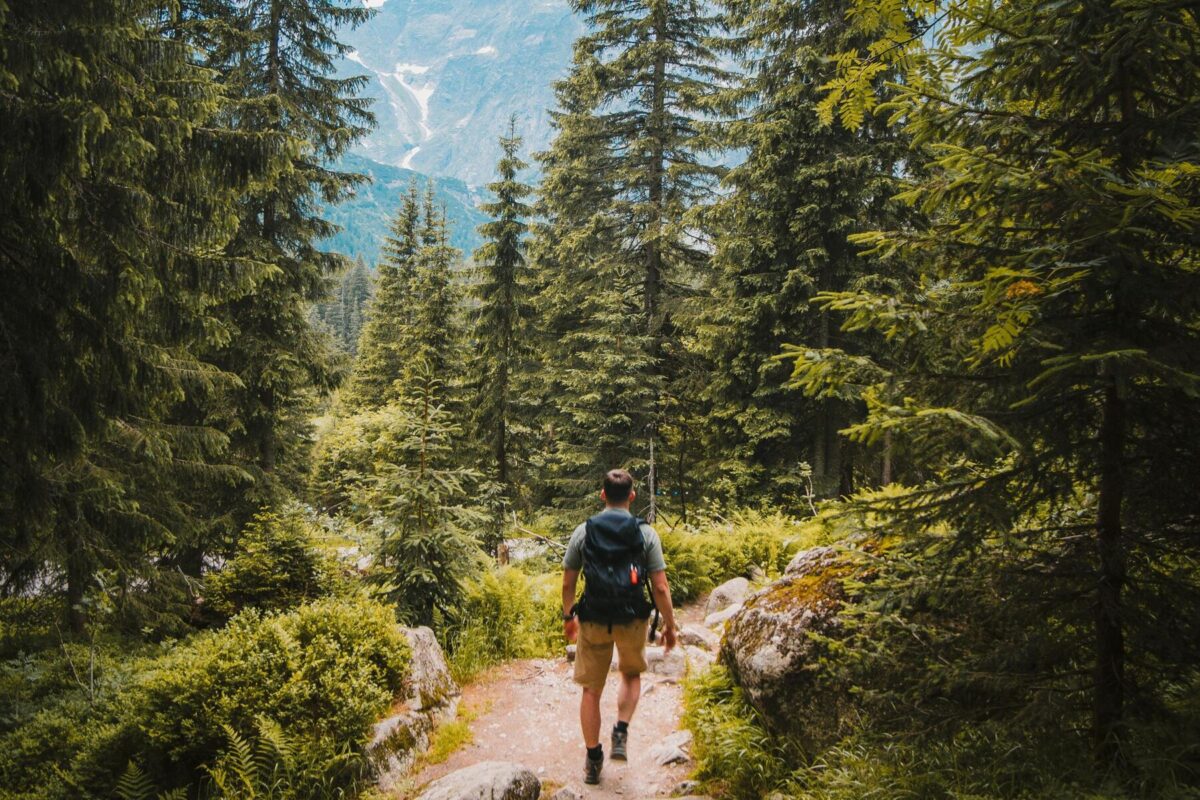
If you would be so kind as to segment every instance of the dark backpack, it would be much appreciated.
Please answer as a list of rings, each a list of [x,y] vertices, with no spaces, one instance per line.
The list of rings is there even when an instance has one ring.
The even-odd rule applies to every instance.
[[[614,515],[600,513],[585,522],[585,536],[582,550],[584,582],[583,595],[575,609],[579,620],[613,625],[648,618],[653,607],[646,590],[649,577],[645,556],[645,544],[641,529],[642,520],[633,516],[614,519]]]

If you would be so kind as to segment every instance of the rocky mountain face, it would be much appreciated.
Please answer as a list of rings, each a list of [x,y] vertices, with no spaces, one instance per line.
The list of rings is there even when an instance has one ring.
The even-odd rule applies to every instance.
[[[582,18],[573,14],[565,0],[366,0],[378,13],[358,30],[343,32],[342,39],[354,49],[338,68],[343,75],[364,74],[371,80],[364,94],[372,98],[379,125],[355,150],[375,161],[431,175],[457,178],[475,187],[490,181],[499,152],[497,140],[514,112],[527,152],[543,149],[551,138],[547,111],[553,107],[552,82],[567,73],[574,40],[585,31]]]
[[[354,49],[338,66],[340,76],[365,75],[370,79],[362,94],[372,99],[378,126],[343,159],[339,167],[371,175],[374,181],[325,214],[343,229],[325,245],[374,266],[390,223],[411,180],[433,176],[437,198],[445,205],[451,226],[451,241],[468,259],[481,240],[475,228],[487,219],[478,209],[484,185],[492,180],[500,151],[497,140],[515,113],[527,162],[533,152],[546,148],[551,138],[548,112],[553,106],[553,82],[568,72],[573,41],[585,31],[582,19],[571,12],[566,0],[364,0],[378,13],[355,31],[342,31],[341,38]]]

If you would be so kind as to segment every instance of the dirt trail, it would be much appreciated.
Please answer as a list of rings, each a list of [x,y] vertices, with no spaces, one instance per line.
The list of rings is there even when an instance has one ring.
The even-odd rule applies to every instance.
[[[570,786],[587,798],[633,800],[669,796],[673,788],[687,777],[691,764],[656,765],[649,756],[649,749],[679,728],[683,704],[678,680],[650,673],[643,674],[641,699],[630,728],[628,762],[608,761],[609,732],[616,718],[617,672],[610,672],[602,703],[602,741],[607,759],[599,786],[585,786],[582,781],[584,754],[578,716],[580,690],[572,680],[572,665],[563,658],[514,661],[485,672],[478,680],[463,688],[462,703],[478,715],[470,724],[475,739],[441,764],[427,766],[413,777],[414,794],[430,781],[477,762],[493,760],[518,762],[535,771],[545,786]],[[680,624],[693,624],[703,616],[703,605],[694,604],[677,612]]]

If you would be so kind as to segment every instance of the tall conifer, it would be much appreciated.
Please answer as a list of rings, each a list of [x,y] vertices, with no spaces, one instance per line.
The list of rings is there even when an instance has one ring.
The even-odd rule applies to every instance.
[[[497,165],[497,179],[487,187],[495,199],[482,208],[492,218],[478,229],[486,241],[474,254],[476,279],[471,291],[478,304],[472,311],[470,329],[474,344],[474,355],[468,379],[475,394],[474,411],[475,437],[488,453],[486,470],[511,500],[515,491],[513,434],[526,422],[518,395],[521,375],[527,366],[531,347],[529,324],[531,313],[531,277],[526,255],[526,221],[531,210],[525,199],[531,195],[532,188],[518,179],[518,175],[527,165],[520,158],[521,137],[515,133],[515,117],[510,120],[508,133],[500,138],[502,156]]]
[[[82,602],[98,569],[110,569],[124,582],[151,569],[151,556],[169,552],[211,510],[193,507],[187,488],[196,481],[236,481],[236,470],[222,465],[225,438],[209,424],[214,396],[233,379],[199,356],[230,336],[216,309],[246,294],[268,272],[265,265],[220,256],[237,227],[236,197],[269,167],[280,140],[271,136],[241,136],[221,126],[225,100],[211,73],[198,67],[175,18],[151,2],[24,3],[0,7],[0,173],[4,174],[0,195],[0,446],[0,594],[12,593],[48,566],[66,591],[69,628],[77,632],[85,625]],[[179,424],[180,407],[203,407],[202,424]]]
[[[559,135],[542,161],[547,174],[538,209],[548,220],[539,231],[539,270],[546,273],[539,303],[550,312],[547,357],[557,411],[550,453],[560,494],[579,498],[598,469],[645,463],[648,438],[657,436],[658,414],[677,370],[678,334],[673,318],[679,300],[707,257],[685,222],[686,213],[707,194],[719,170],[703,160],[708,143],[698,118],[707,112],[714,84],[726,79],[709,44],[718,22],[702,3],[684,0],[651,3],[581,0],[574,7],[587,16],[592,31],[577,42],[573,70],[556,89],[560,108],[553,121]]]
[[[319,205],[335,202],[364,177],[328,167],[374,122],[366,100],[356,95],[366,78],[334,78],[334,59],[349,51],[337,38],[338,29],[363,23],[372,11],[333,0],[231,0],[220,8],[215,30],[225,30],[209,59],[239,102],[228,118],[238,129],[265,134],[284,134],[290,141],[290,153],[243,198],[238,235],[229,248],[233,255],[269,265],[268,273],[250,296],[229,306],[230,339],[217,355],[220,364],[238,375],[243,386],[234,395],[237,422],[232,431],[235,444],[259,479],[256,503],[272,498],[298,467],[308,417],[307,403],[313,390],[330,387],[336,380],[324,341],[307,321],[310,306],[326,297],[330,277],[343,267],[343,257],[318,249],[316,242],[333,234],[335,228],[319,215]]]
[[[846,494],[854,487],[853,451],[836,433],[859,413],[841,396],[800,401],[785,387],[788,371],[777,359],[782,341],[854,349],[853,337],[839,331],[827,312],[809,303],[816,292],[838,290],[869,274],[882,273],[879,262],[863,258],[847,236],[888,223],[896,216],[893,203],[900,164],[913,162],[899,134],[877,119],[855,129],[821,124],[816,109],[825,96],[820,87],[836,73],[827,55],[866,44],[849,19],[850,0],[797,3],[778,0],[733,0],[727,4],[730,49],[742,66],[742,78],[724,97],[736,113],[724,132],[730,146],[747,148],[746,160],[729,171],[724,183],[730,190],[706,218],[716,242],[711,290],[696,305],[701,312],[690,321],[700,352],[708,361],[701,390],[709,413],[701,430],[713,484],[737,498],[793,499],[800,490],[797,463],[809,462],[818,492]],[[894,70],[877,75],[880,83],[894,76]]]

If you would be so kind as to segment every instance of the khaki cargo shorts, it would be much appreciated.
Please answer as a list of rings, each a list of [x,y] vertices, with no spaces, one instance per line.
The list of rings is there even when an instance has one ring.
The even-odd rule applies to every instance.
[[[580,622],[574,669],[574,682],[599,692],[603,689],[611,664],[614,644],[618,655],[618,670],[625,675],[639,675],[647,670],[645,651],[647,642],[649,619],[622,624],[614,624],[610,626],[606,623]]]

